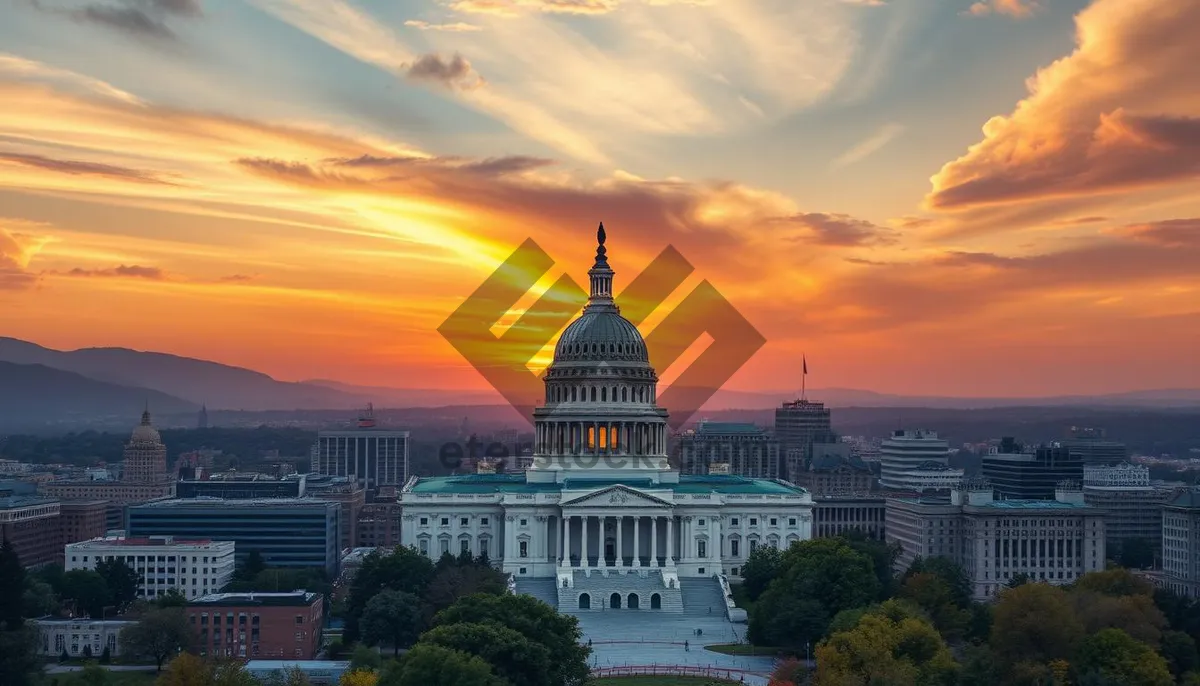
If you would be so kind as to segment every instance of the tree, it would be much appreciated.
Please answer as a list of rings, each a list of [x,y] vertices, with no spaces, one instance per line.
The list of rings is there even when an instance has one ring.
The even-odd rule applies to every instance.
[[[0,588],[6,591],[0,594],[0,630],[16,630],[21,628],[24,622],[23,609],[23,599],[20,594],[7,592],[10,589],[25,589],[26,575],[25,570],[11,542],[6,537],[0,545]]]
[[[371,671],[378,670],[382,664],[382,659],[380,653],[374,648],[363,645],[357,645],[353,651],[349,666],[350,670],[366,670]]]
[[[907,576],[900,590],[900,597],[908,599],[920,606],[929,616],[940,633],[948,638],[960,638],[967,629],[972,617],[971,612],[962,608],[956,601],[957,592],[940,576],[928,571]]]
[[[353,669],[343,673],[339,680],[339,686],[376,686],[379,676],[375,671],[362,669],[354,670]]]
[[[372,645],[381,645],[387,642],[392,644],[395,656],[398,656],[400,648],[410,646],[419,636],[421,624],[421,612],[419,599],[413,594],[390,590],[385,590],[373,597],[367,604],[361,620],[363,640]]]
[[[427,625],[437,613],[451,605],[461,597],[478,593],[503,594],[507,592],[507,578],[505,574],[489,566],[480,565],[473,561],[444,568],[437,572],[424,593],[424,617]]]
[[[1016,588],[1033,582],[1033,578],[1026,573],[1017,571],[1006,585],[1006,588]]]
[[[895,564],[902,550],[898,543],[889,544],[884,541],[873,539],[859,529],[855,528],[842,532],[839,536],[854,550],[865,555],[872,560],[879,583],[879,591],[878,600],[885,600],[891,597],[894,591],[895,583],[894,573]]]
[[[166,659],[193,645],[195,636],[182,609],[176,608],[152,609],[134,625],[123,630],[120,636],[123,651],[128,655],[153,659],[159,672]]]
[[[434,575],[433,565],[427,557],[409,547],[398,547],[386,555],[377,551],[367,555],[351,583],[346,605],[346,624],[343,635],[346,641],[357,641],[360,636],[360,622],[368,602],[379,593],[386,590],[400,591],[421,597]]]
[[[1160,653],[1166,661],[1171,674],[1180,680],[1186,674],[1200,667],[1200,659],[1194,639],[1186,633],[1178,631],[1167,631],[1162,634],[1160,646]]]
[[[113,681],[110,671],[94,663],[89,663],[84,666],[81,672],[79,681],[86,686],[109,686]]]
[[[87,616],[97,619],[103,618],[103,609],[108,604],[110,592],[104,579],[99,573],[93,570],[78,569],[66,572],[63,577],[63,600],[73,603],[77,616]]]
[[[100,656],[99,661],[100,664],[105,665],[110,664],[111,660],[111,653],[110,648],[106,645]]]
[[[248,580],[253,579],[266,570],[267,566],[265,561],[260,551],[256,550],[251,550],[236,571],[236,577],[239,579]]]
[[[950,602],[960,608],[966,608],[970,604],[972,595],[970,579],[964,569],[956,562],[946,557],[936,556],[935,557],[915,559],[905,573],[904,581],[919,574],[928,574],[941,580],[950,594]]]
[[[56,614],[59,609],[59,601],[51,585],[32,576],[26,577],[22,601],[24,617],[35,618]]]
[[[84,660],[88,660],[93,657],[91,644],[84,644],[82,652],[82,656]]]
[[[802,654],[808,645],[814,643],[824,635],[830,623],[830,619],[823,604],[816,600],[785,595],[770,605],[760,604],[751,609],[754,615],[748,629],[747,637],[754,645],[782,648],[794,654]]]
[[[1086,678],[1097,676],[1124,686],[1172,686],[1174,682],[1165,660],[1146,645],[1137,641],[1120,629],[1105,629],[1083,639],[1073,662],[1074,670],[1081,682]]]
[[[187,606],[187,598],[176,588],[170,588],[164,594],[153,601],[153,605],[160,609],[179,608],[183,608]]]
[[[1002,591],[996,601],[993,610],[993,627],[990,644],[1000,664],[1013,667],[1023,662],[1045,665],[1056,659],[1070,659],[1075,647],[1084,634],[1084,628],[1076,613],[1066,590],[1045,584],[1026,584],[1018,587]]]
[[[490,665],[479,657],[436,645],[419,644],[407,653],[399,663],[385,671],[377,686],[515,686],[494,674]]]
[[[1139,595],[1152,597],[1154,592],[1153,585],[1148,581],[1123,568],[1113,568],[1100,571],[1083,574],[1074,584],[1074,589],[1094,592],[1111,596],[1124,596]]]
[[[104,580],[109,592],[108,601],[119,611],[123,610],[138,597],[141,580],[137,572],[122,560],[113,559],[99,562],[96,566],[95,570]]]
[[[757,600],[768,587],[771,581],[777,577],[782,563],[782,552],[775,547],[759,545],[751,552],[741,570],[742,584],[748,598],[753,601]]]
[[[1129,569],[1144,569],[1154,566],[1155,554],[1153,543],[1143,538],[1134,538],[1126,540],[1121,544],[1117,562],[1123,567]]]
[[[944,641],[927,621],[909,615],[910,610],[903,605],[888,601],[878,611],[864,615],[854,629],[834,634],[817,648],[817,669],[814,681],[815,686],[832,686],[849,683],[886,684],[897,686],[951,686],[957,682],[958,667]]]
[[[580,644],[581,634],[577,618],[558,613],[556,609],[528,595],[501,595],[479,594],[460,598],[455,604],[438,614],[434,620],[435,627],[463,623],[493,623],[506,627],[547,648],[551,657],[551,676],[555,684],[563,686],[580,686],[588,680],[590,672],[587,662],[591,649]]]
[[[553,686],[550,650],[545,646],[531,640],[510,628],[494,624],[457,623],[438,626],[421,637],[421,644],[433,644],[479,657],[489,663],[496,675],[520,686]]]
[[[37,650],[39,639],[38,631],[31,625],[22,625],[15,629],[11,628],[0,631],[0,684],[7,686],[31,686],[39,682],[40,662],[37,656]]]

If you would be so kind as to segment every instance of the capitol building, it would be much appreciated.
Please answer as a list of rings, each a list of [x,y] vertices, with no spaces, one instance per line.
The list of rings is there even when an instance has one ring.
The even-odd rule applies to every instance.
[[[707,474],[680,474],[667,460],[668,412],[656,404],[658,378],[639,330],[621,315],[613,297],[613,277],[601,224],[595,261],[590,271],[590,296],[581,316],[566,328],[556,344],[553,360],[544,377],[545,397],[534,411],[535,447],[532,466],[519,473],[497,473],[485,463],[475,475],[409,478],[402,491],[402,541],[435,560],[444,554],[486,556],[514,578],[518,589],[557,605],[562,611],[636,609],[682,612],[690,598],[714,598],[713,593],[689,594],[689,588],[724,589],[757,546],[785,547],[812,537],[812,498],[806,490],[785,481],[732,476],[726,465],[711,465]]]

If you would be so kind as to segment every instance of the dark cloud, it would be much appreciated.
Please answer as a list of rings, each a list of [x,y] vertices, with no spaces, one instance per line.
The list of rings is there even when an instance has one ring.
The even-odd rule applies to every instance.
[[[417,157],[378,157],[366,155],[349,159],[332,159],[326,161],[336,166],[384,169],[395,168],[405,168],[427,170],[431,168],[441,168],[492,177],[525,172],[547,167],[556,164],[555,160],[525,156],[507,156],[474,160],[466,158],[452,157],[423,158]]]
[[[46,157],[41,155],[0,152],[0,162],[7,162],[66,174],[99,176],[145,183],[170,184],[149,172],[112,165],[74,160],[64,160]]]
[[[139,278],[158,281],[168,279],[165,271],[159,268],[136,265],[121,265],[115,268],[99,269],[91,269],[75,268],[68,271],[65,275],[77,277],[95,277],[110,278],[114,277],[125,278]]]
[[[1166,247],[1200,249],[1200,219],[1177,219],[1149,223],[1130,225],[1122,228],[1117,232],[1139,240],[1152,243]]]
[[[896,243],[896,237],[892,231],[872,223],[843,214],[813,213],[804,213],[781,219],[782,223],[801,229],[800,235],[791,237],[795,240],[828,247],[859,247]]]
[[[43,11],[69,17],[77,21],[96,24],[121,31],[132,35],[160,40],[175,40],[177,35],[167,22],[177,18],[194,18],[202,16],[203,12],[200,0],[115,0],[70,6],[59,4],[49,4],[40,0],[31,0],[34,6]]]
[[[483,86],[486,82],[474,69],[468,60],[458,53],[456,53],[448,60],[437,54],[428,54],[420,56],[417,60],[406,67],[405,74],[409,79],[434,83],[455,90],[471,90]]]

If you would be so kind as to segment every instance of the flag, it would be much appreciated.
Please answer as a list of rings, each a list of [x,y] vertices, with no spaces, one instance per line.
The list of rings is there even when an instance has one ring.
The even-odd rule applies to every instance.
[[[806,357],[802,357],[803,370],[803,374],[807,375],[808,371],[807,366]]]

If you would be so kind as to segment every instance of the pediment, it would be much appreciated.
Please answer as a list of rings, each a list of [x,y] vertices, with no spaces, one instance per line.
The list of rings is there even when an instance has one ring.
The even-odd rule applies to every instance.
[[[583,494],[562,502],[560,506],[580,506],[626,508],[650,507],[655,508],[674,506],[672,502],[637,490],[623,485],[614,485]]]

